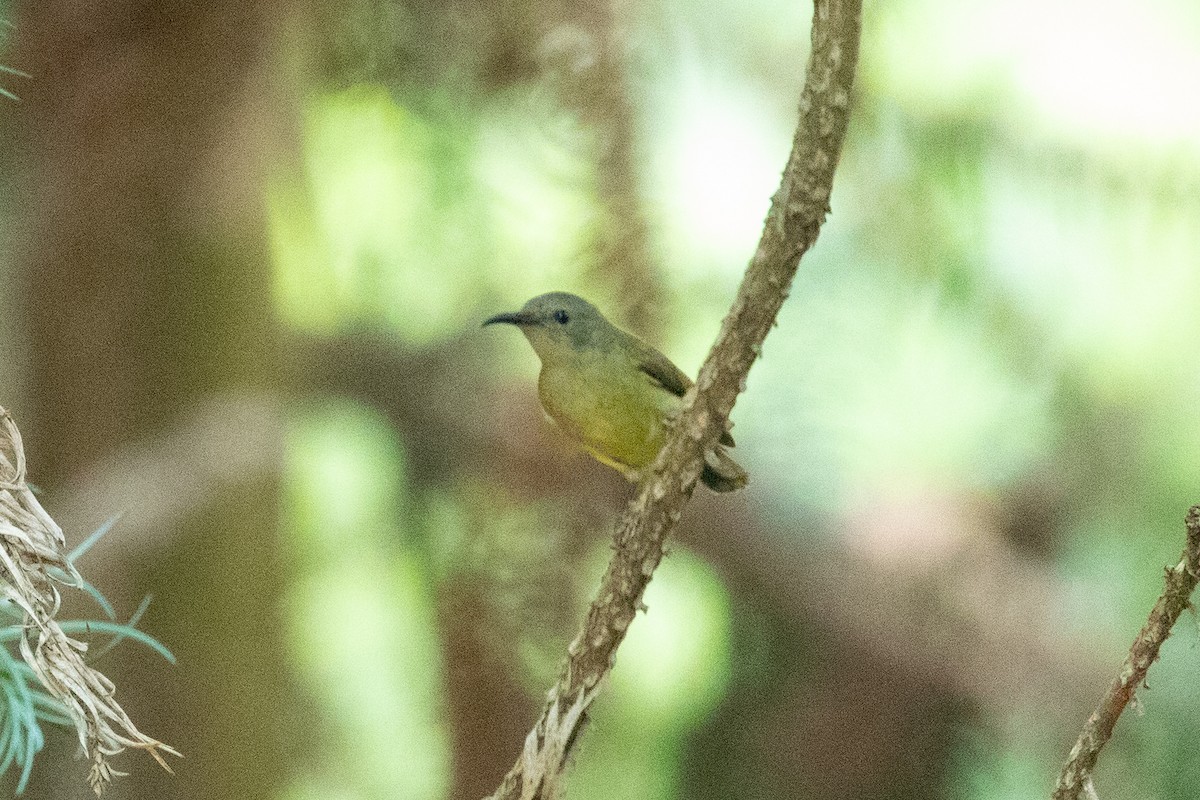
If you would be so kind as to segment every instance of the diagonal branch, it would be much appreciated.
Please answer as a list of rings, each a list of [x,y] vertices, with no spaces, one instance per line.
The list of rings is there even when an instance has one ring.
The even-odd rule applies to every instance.
[[[569,753],[586,717],[586,711],[614,662],[616,650],[641,604],[642,593],[661,560],[664,542],[690,497],[703,466],[704,454],[716,444],[748,373],[788,293],[800,259],[813,244],[828,211],[833,177],[846,131],[860,36],[861,0],[815,0],[811,52],[800,103],[800,119],[780,187],[773,198],[758,245],[733,304],[672,433],[622,517],[614,537],[615,551],[581,630],[568,649],[568,658],[557,682],[549,691],[543,714],[529,734],[522,754],[491,800],[550,800],[557,795]]]
[[[1111,736],[1117,721],[1141,684],[1178,618],[1190,605],[1190,597],[1200,578],[1200,505],[1191,507],[1186,517],[1187,538],[1185,547],[1177,565],[1165,571],[1165,587],[1143,627],[1135,639],[1118,673],[1084,726],[1062,769],[1051,800],[1077,800],[1081,797],[1095,798],[1096,794],[1092,784],[1092,774],[1100,752]]]

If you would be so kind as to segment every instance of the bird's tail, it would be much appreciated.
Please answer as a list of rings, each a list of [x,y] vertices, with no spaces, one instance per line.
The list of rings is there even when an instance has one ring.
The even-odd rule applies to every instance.
[[[706,454],[705,463],[701,478],[704,484],[716,492],[730,492],[744,487],[748,481],[748,476],[745,470],[730,457],[720,445]]]

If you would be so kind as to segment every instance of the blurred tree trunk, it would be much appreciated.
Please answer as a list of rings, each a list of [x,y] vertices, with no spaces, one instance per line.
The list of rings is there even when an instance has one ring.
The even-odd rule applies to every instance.
[[[23,4],[16,12],[19,51],[13,57],[35,78],[24,88],[20,137],[24,151],[27,215],[17,221],[16,273],[23,281],[32,348],[26,428],[33,478],[49,489],[113,451],[170,427],[207,393],[242,386],[268,390],[277,387],[276,331],[261,193],[270,129],[288,121],[271,66],[289,3],[146,3],[117,0],[82,6],[57,0]],[[180,657],[175,669],[135,656],[121,658],[143,668],[112,668],[120,699],[140,728],[184,751],[174,778],[137,753],[125,755],[116,765],[134,773],[116,789],[121,797],[270,798],[282,787],[288,702],[279,606],[283,575],[278,562],[278,476],[274,473],[214,499],[175,531],[161,531],[163,545],[123,568],[131,585],[103,587],[125,614],[146,591],[157,597],[146,626]],[[54,765],[52,752],[40,764],[29,796],[87,796],[80,765],[77,792],[70,760]]]

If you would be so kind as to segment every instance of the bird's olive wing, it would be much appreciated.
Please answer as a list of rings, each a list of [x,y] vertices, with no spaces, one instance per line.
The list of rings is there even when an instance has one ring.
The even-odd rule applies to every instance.
[[[638,355],[638,366],[640,370],[651,378],[659,387],[678,397],[682,397],[692,385],[691,379],[669,360],[665,355],[653,348],[646,346]]]
[[[656,349],[647,346],[639,354],[639,369],[653,380],[658,386],[676,396],[681,397],[690,389],[693,383],[689,377],[664,355]],[[727,430],[720,439],[721,445],[734,446],[734,440]]]

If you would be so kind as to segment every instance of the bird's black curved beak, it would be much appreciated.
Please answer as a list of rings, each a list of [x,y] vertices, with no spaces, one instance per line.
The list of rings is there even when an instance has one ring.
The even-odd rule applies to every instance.
[[[536,318],[530,312],[524,311],[517,312],[508,312],[495,315],[485,321],[482,325],[485,326],[496,323],[505,323],[520,326],[536,324]]]

